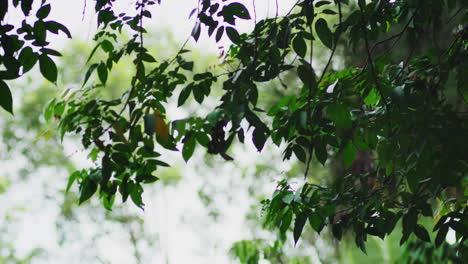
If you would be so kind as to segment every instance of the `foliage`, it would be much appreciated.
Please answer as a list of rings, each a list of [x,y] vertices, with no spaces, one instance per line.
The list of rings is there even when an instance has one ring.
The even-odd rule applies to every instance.
[[[111,209],[117,195],[125,201],[129,198],[139,207],[144,209],[143,184],[155,182],[158,178],[155,173],[159,167],[167,167],[162,150],[181,151],[184,160],[188,162],[197,146],[228,161],[234,159],[226,153],[234,142],[242,143],[251,135],[254,146],[260,153],[269,140],[279,147],[284,147],[283,159],[290,159],[293,155],[305,165],[304,177],[308,177],[312,159],[326,165],[333,160],[342,164],[342,168],[330,185],[320,185],[307,182],[296,191],[285,181],[281,182],[270,200],[264,200],[265,226],[279,230],[282,242],[291,226],[295,244],[307,223],[319,234],[328,225],[338,241],[346,231],[352,231],[357,246],[364,252],[368,235],[383,238],[392,232],[400,219],[403,227],[400,244],[405,243],[412,233],[422,241],[431,242],[430,234],[420,222],[421,217],[433,217],[437,223],[432,232],[436,232],[435,247],[442,245],[449,230],[455,230],[459,252],[466,249],[467,229],[467,170],[466,149],[462,143],[466,137],[467,68],[468,54],[467,7],[464,1],[449,0],[419,1],[317,1],[299,0],[286,15],[258,21],[244,5],[238,2],[201,0],[198,8],[192,12],[198,18],[191,35],[197,41],[204,30],[218,42],[225,33],[233,43],[224,59],[224,64],[230,68],[227,73],[193,72],[195,62],[186,60],[184,47],[170,60],[156,61],[144,44],[145,22],[151,18],[151,9],[161,1],[137,0],[134,10],[121,13],[114,9],[113,0],[97,0],[95,4],[99,29],[94,39],[96,44],[88,62],[99,48],[107,55],[101,61],[90,65],[84,76],[83,88],[51,101],[44,114],[45,120],[58,119],[61,137],[68,133],[80,135],[85,149],[89,149],[91,158],[98,163],[94,168],[73,172],[68,185],[79,182],[81,204],[97,193],[106,209]],[[19,77],[39,61],[40,71],[48,81],[56,82],[57,69],[50,56],[59,54],[46,48],[46,33],[68,32],[60,23],[44,21],[50,7],[43,0],[33,27],[23,23],[17,34],[8,34],[15,26],[2,24],[1,42],[4,52],[0,60],[6,69],[0,76],[1,107],[12,113],[11,95],[6,80]],[[201,105],[220,81],[223,92],[219,104],[206,116],[192,116],[179,120],[166,121],[166,103],[176,97],[180,107],[192,96]],[[133,59],[135,73],[129,83],[129,90],[117,99],[109,100],[95,96],[95,91],[107,85],[109,72],[125,56]],[[295,92],[280,99],[273,107],[266,109],[258,101],[263,96],[258,85],[280,79],[287,72],[296,73],[297,81],[285,87]],[[338,71],[329,71],[340,45],[345,45],[365,58],[361,67],[356,63]],[[319,75],[314,60],[314,48],[324,46],[330,51],[329,59]],[[410,45],[409,52],[399,61],[387,54],[403,39]],[[238,19],[248,20],[253,18],[255,25],[253,32],[240,35],[235,26]],[[451,27],[444,43],[438,43],[435,37],[446,24]],[[32,0],[21,0],[21,7],[25,15],[29,14]],[[85,85],[95,72],[98,78],[97,84]],[[3,0],[0,18],[4,19],[8,6]],[[24,46],[26,42],[40,48],[37,53]],[[123,31],[133,36],[126,42],[120,37]],[[13,7],[18,7],[20,0],[13,0]],[[25,58],[35,57],[34,64]],[[390,46],[382,51],[380,46]]]

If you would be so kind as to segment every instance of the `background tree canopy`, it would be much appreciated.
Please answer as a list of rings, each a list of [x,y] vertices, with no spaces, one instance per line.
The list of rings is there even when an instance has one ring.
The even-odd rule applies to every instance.
[[[294,243],[298,242],[307,224],[319,234],[326,228],[338,241],[349,232],[358,247],[365,253],[367,237],[375,236],[383,239],[394,231],[400,232],[400,245],[405,244],[413,233],[422,242],[409,245],[430,252],[443,245],[442,261],[460,262],[467,258],[468,218],[467,204],[468,190],[467,156],[464,142],[467,137],[468,13],[466,1],[448,0],[418,1],[347,1],[297,1],[285,15],[258,20],[256,7],[233,1],[200,0],[197,8],[187,15],[196,21],[189,39],[198,40],[203,33],[218,43],[225,36],[233,43],[222,56],[219,66],[196,72],[197,61],[191,61],[185,44],[171,57],[157,60],[145,41],[147,23],[162,1],[136,0],[133,10],[119,10],[115,0],[95,0],[98,31],[94,37],[95,46],[85,63],[89,66],[82,76],[82,88],[66,89],[61,96],[52,99],[45,108],[44,119],[57,125],[61,140],[68,134],[79,136],[95,166],[71,173],[66,190],[78,183],[80,204],[95,196],[101,200],[104,207],[111,211],[116,198],[132,201],[137,207],[144,208],[142,196],[145,185],[159,180],[158,173],[161,168],[170,166],[168,150],[179,152],[188,163],[197,147],[227,163],[236,158],[230,151],[233,146],[251,141],[259,153],[269,144],[283,149],[283,161],[296,157],[303,164],[299,173],[305,180],[301,186],[293,188],[287,180],[280,181],[272,196],[262,201],[264,228],[278,231],[278,239],[273,245],[263,241],[240,241],[232,249],[242,263],[257,263],[261,255],[281,255],[281,245],[291,230]],[[0,0],[0,106],[12,114],[14,109],[9,81],[20,78],[38,64],[40,72],[46,80],[56,84],[60,69],[52,59],[61,53],[49,47],[50,33],[72,36],[68,29],[59,22],[46,19],[53,6],[44,0]],[[132,77],[127,80],[128,88],[123,94],[105,93],[116,65],[124,59],[133,63]],[[207,114],[193,110],[183,119],[169,120],[168,103],[173,102],[183,108],[190,98],[209,110]],[[235,23],[241,20],[251,20],[254,26],[252,32],[239,34]],[[322,179],[314,176],[319,164],[332,169],[332,176]],[[21,23],[9,23],[4,18],[11,12],[24,15]],[[457,243],[452,247],[446,246],[445,239],[449,230],[454,230]],[[424,221],[433,218],[431,225]]]

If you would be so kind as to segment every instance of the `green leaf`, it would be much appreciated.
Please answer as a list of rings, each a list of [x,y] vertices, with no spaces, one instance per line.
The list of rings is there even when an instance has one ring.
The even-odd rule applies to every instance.
[[[449,228],[449,226],[448,225],[444,225],[438,232],[435,241],[435,246],[438,247],[445,241]]]
[[[311,212],[307,211],[303,211],[298,215],[296,216],[293,233],[295,246],[296,245],[301,235],[306,222],[309,214]]]
[[[108,40],[103,40],[101,43],[96,46],[96,47],[101,46],[102,50],[108,53],[113,51],[114,49],[114,47],[112,43]]]
[[[420,225],[416,225],[414,231],[414,232],[418,238],[426,242],[431,242],[429,234],[426,229],[422,226]]]
[[[47,105],[44,112],[44,118],[47,122],[48,121],[53,117],[56,101],[55,99],[52,99]]]
[[[312,228],[313,228],[319,235],[322,230],[324,226],[325,220],[322,216],[317,213],[311,213],[309,217],[309,222]]]
[[[333,44],[334,40],[333,39],[333,35],[329,28],[325,19],[321,18],[319,18],[316,23],[315,26],[316,31],[319,38],[325,46],[329,48],[329,49],[333,49]]]
[[[0,106],[5,110],[12,114],[13,114],[13,100],[12,95],[10,89],[6,83],[2,80],[0,80]]]
[[[350,113],[347,108],[340,104],[333,104],[328,106],[326,111],[331,120],[334,122],[337,127],[338,128],[342,128],[346,129],[351,127],[352,123],[351,117]]]
[[[311,88],[316,88],[317,84],[316,83],[316,76],[314,71],[311,65],[308,63],[304,61],[297,69],[297,73],[299,77],[305,86]]]
[[[182,106],[186,101],[190,95],[192,91],[192,85],[187,85],[187,86],[183,88],[179,96],[178,101],[178,107]]]
[[[96,63],[94,64],[93,64],[89,67],[87,72],[86,72],[84,81],[82,85],[83,88],[84,86],[89,79],[92,74],[94,71],[94,70],[100,65]]]
[[[216,42],[219,42],[223,35],[224,31],[224,26],[222,26],[218,28],[215,38]]]
[[[346,169],[350,167],[354,160],[356,156],[357,152],[352,142],[349,142],[343,150],[342,155],[343,153],[343,159],[345,166]]]
[[[323,14],[334,15],[338,14],[334,11],[330,9],[326,9],[322,11]]]
[[[103,42],[101,42],[97,44],[93,49],[88,57],[87,62],[86,60],[86,64],[90,62],[90,61],[93,57],[98,48],[102,45]]]
[[[300,57],[304,58],[306,55],[307,50],[307,46],[305,41],[303,37],[299,34],[293,39],[293,41],[292,45],[294,50]]]
[[[38,54],[33,52],[33,49],[30,47],[26,47],[24,48],[23,48],[19,56],[18,61],[23,67],[23,74],[29,71],[35,65],[38,60]]]
[[[49,81],[55,84],[57,80],[58,71],[55,62],[46,55],[43,54],[39,56],[39,61],[40,71],[43,76]]]
[[[324,166],[327,159],[328,155],[326,148],[326,143],[323,138],[319,140],[318,140],[316,145],[315,148],[315,154],[318,161],[323,164]]]
[[[144,131],[147,135],[151,136],[154,134],[156,126],[156,119],[154,115],[152,114],[148,114],[144,116]]]
[[[315,7],[317,7],[317,8],[322,6],[325,5],[331,4],[331,2],[329,1],[319,1],[315,3]]]
[[[144,204],[142,201],[142,197],[143,189],[141,185],[137,183],[130,182],[129,184],[129,188],[130,196],[135,205],[136,205],[141,209],[143,210],[144,208]]]
[[[299,145],[294,145],[293,150],[294,153],[298,159],[300,161],[304,163],[306,162],[306,153],[303,148]]]
[[[287,211],[286,211],[281,219],[281,223],[279,227],[280,229],[280,233],[285,234],[291,224],[293,216],[293,213],[291,209],[287,209]]]
[[[243,4],[235,2],[236,3],[232,3],[225,7],[226,8],[231,9],[229,10],[233,13],[232,14],[242,19],[246,19],[247,20],[251,18],[247,9]]]
[[[48,21],[46,22],[45,23],[45,28],[49,31],[55,34],[58,34],[59,30],[60,31],[64,32],[67,36],[68,38],[72,38],[70,31],[62,24],[55,21]]]
[[[196,40],[194,41],[198,41],[198,40],[200,36],[201,31],[201,27],[200,22],[197,22],[192,30],[191,36]]]
[[[264,146],[267,139],[267,138],[263,130],[258,128],[256,128],[253,133],[253,142],[258,152],[261,152]]]
[[[238,32],[235,28],[231,27],[226,27],[226,32],[229,38],[234,44],[238,44],[240,41],[240,36]]]
[[[80,193],[79,204],[81,204],[93,196],[97,189],[97,186],[95,182],[89,177],[88,177],[84,179],[83,180],[80,187]]]
[[[69,177],[65,192],[67,194],[69,191],[74,182],[77,178],[81,177],[81,171],[76,171],[72,173]]]
[[[190,134],[186,136],[184,140],[184,145],[182,150],[182,154],[183,158],[187,163],[189,159],[190,159],[194,152],[196,144],[196,138],[191,135],[193,134]]]
[[[107,81],[108,75],[107,67],[106,67],[105,63],[101,62],[97,68],[98,76],[102,84],[105,85]]]
[[[40,8],[39,9],[36,14],[36,16],[37,18],[42,20],[42,19],[46,18],[49,14],[51,10],[51,8],[50,4],[47,4],[45,5]]]

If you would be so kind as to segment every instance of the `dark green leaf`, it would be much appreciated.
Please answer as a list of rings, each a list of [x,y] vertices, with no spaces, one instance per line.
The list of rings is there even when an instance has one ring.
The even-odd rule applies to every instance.
[[[134,183],[130,182],[129,186],[130,196],[135,205],[137,205],[139,208],[144,209],[144,204],[142,201],[142,197],[143,189],[141,185],[137,183]]]
[[[312,227],[316,232],[320,234],[324,226],[325,219],[320,215],[317,213],[311,213],[309,217],[309,222]]]
[[[307,48],[306,42],[302,36],[298,34],[293,40],[293,43],[292,43],[294,51],[299,55],[299,56],[304,58],[306,56]]]
[[[327,107],[327,111],[326,111],[331,120],[334,122],[337,127],[338,128],[342,128],[346,129],[351,127],[352,124],[351,117],[350,113],[347,108],[340,104],[332,104]]]
[[[258,152],[261,152],[265,144],[267,138],[263,130],[256,128],[253,133],[253,142],[256,147]]]
[[[299,77],[305,86],[313,89],[316,88],[316,76],[314,71],[312,67],[309,63],[305,62],[302,62],[304,63],[297,67],[297,73]]]
[[[67,36],[68,38],[72,38],[70,31],[62,24],[55,21],[48,21],[46,22],[45,23],[45,28],[49,31],[55,34],[58,34],[59,30],[60,31],[64,32]]]
[[[333,15],[338,14],[334,11],[329,9],[326,9],[321,12],[325,14]]]
[[[226,32],[229,38],[233,43],[238,44],[240,41],[240,36],[236,29],[232,27],[226,27]]]
[[[304,163],[306,162],[306,153],[303,148],[299,145],[294,145],[293,150],[294,153],[298,159],[299,160]]]
[[[449,228],[448,225],[444,225],[438,232],[435,241],[435,246],[438,247],[445,241]]]
[[[356,156],[357,152],[352,142],[349,142],[343,150],[342,155],[343,153],[343,159],[345,166],[345,168],[349,168],[353,162]]]
[[[99,64],[95,63],[97,64],[93,64],[89,67],[87,72],[86,72],[84,81],[82,85],[82,87],[84,86],[89,79],[92,74],[94,71],[99,65]]]
[[[242,19],[249,19],[251,18],[247,9],[243,4],[235,2],[230,4],[226,7],[224,7],[231,10],[232,14]]]
[[[323,164],[324,166],[328,156],[326,148],[326,143],[323,138],[322,140],[317,141],[317,143],[315,146],[315,154],[317,158],[318,161]]]
[[[179,96],[178,101],[178,107],[182,106],[186,101],[190,95],[191,91],[192,91],[192,87],[191,85],[187,85],[187,86],[183,88]]]
[[[281,219],[280,228],[280,232],[284,234],[287,231],[291,224],[293,216],[293,213],[291,209],[288,209],[284,214]]]
[[[325,46],[329,48],[329,49],[333,49],[333,42],[334,42],[332,33],[328,27],[326,20],[322,18],[319,18],[316,23],[315,26],[316,31],[319,38]]]
[[[416,225],[414,231],[414,232],[418,238],[426,242],[430,242],[430,239],[429,234],[426,229],[422,226],[420,225]]]
[[[198,41],[198,40],[200,36],[201,30],[201,26],[199,22],[197,22],[192,30],[191,36],[196,40],[194,41]]]
[[[97,186],[95,182],[89,177],[88,177],[84,179],[83,180],[80,187],[80,193],[79,204],[81,204],[93,196],[97,189]]]
[[[224,31],[224,26],[222,26],[218,28],[215,39],[217,43],[218,42],[219,42],[223,35]]]
[[[105,85],[107,81],[108,75],[107,69],[105,63],[101,62],[97,68],[98,76],[102,84]]]
[[[293,233],[295,245],[296,245],[301,235],[306,222],[309,214],[311,212],[307,211],[303,211],[298,215],[296,216]]]
[[[192,136],[192,134],[187,135],[184,140],[184,145],[182,150],[182,154],[183,158],[186,162],[191,158],[194,152],[196,144],[196,138]]]
[[[58,75],[56,63],[46,55],[45,56],[44,54],[39,56],[39,61],[40,71],[43,76],[49,81],[55,84],[57,80],[57,75]]]
[[[38,54],[33,52],[33,51],[31,47],[26,47],[24,48],[23,48],[19,56],[18,61],[23,67],[23,74],[29,71],[36,63],[38,59]]]
[[[329,1],[319,1],[315,3],[315,7],[317,7],[317,8],[322,6],[325,5],[331,4],[331,2]]]
[[[51,8],[50,4],[47,4],[45,5],[40,8],[39,9],[36,14],[36,16],[38,19],[42,19],[46,18],[49,14],[51,10]]]
[[[0,80],[0,106],[5,110],[13,114],[13,102],[12,95],[10,89],[6,83],[2,80]]]
[[[144,131],[147,135],[151,136],[154,134],[156,126],[156,119],[154,115],[152,114],[148,114],[144,116]]]

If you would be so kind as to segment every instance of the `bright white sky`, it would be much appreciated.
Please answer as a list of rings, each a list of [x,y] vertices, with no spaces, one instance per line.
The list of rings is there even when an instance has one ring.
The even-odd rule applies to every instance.
[[[233,164],[225,165],[221,171],[209,172],[205,175],[194,175],[193,161],[189,166],[181,162],[177,166],[183,168],[184,179],[176,187],[166,187],[157,183],[148,187],[154,189],[145,193],[146,210],[137,212],[144,218],[147,232],[160,235],[160,243],[155,244],[154,254],[151,263],[192,263],[196,264],[215,263],[231,263],[227,251],[234,241],[251,238],[252,234],[248,234],[244,225],[244,217],[250,205],[247,192],[247,185],[232,187],[235,196],[230,203],[226,201],[220,202],[223,214],[218,223],[206,224],[206,210],[199,200],[197,192],[204,182],[199,180],[210,174],[219,176],[210,178],[212,186],[229,186],[230,177],[241,178],[241,170]],[[62,252],[56,241],[57,236],[52,219],[58,214],[58,204],[50,208],[36,208],[31,212],[35,215],[22,223],[18,228],[15,243],[19,250],[25,252],[37,246],[45,248],[51,252],[57,252],[54,256],[57,263],[67,263],[67,252]],[[87,0],[87,10],[83,19],[83,0],[52,0],[52,12],[49,18],[65,24],[70,30],[75,40],[91,42],[95,28],[94,1]],[[195,22],[193,17],[188,21],[188,15],[193,8],[197,6],[197,0],[162,0],[162,5],[154,7],[153,20],[148,20],[149,28],[166,29],[172,32],[177,40],[182,43],[189,35]],[[133,263],[125,243],[119,243],[118,231],[115,235],[97,242],[96,247],[114,264]],[[24,190],[9,197],[8,203],[16,204],[26,204],[41,195],[39,188],[35,189],[31,186],[40,186],[40,180],[55,174],[48,171],[37,172],[36,183],[30,182],[17,187],[18,190]],[[213,39],[208,39],[205,33],[197,44],[192,39],[190,44],[206,53],[210,51],[217,54],[219,44],[229,46],[228,39],[223,39],[218,45]],[[275,0],[256,0],[257,19],[261,19],[268,15],[272,16],[276,13]],[[236,161],[238,165],[247,166],[262,158],[254,151],[246,153],[239,149]],[[279,14],[283,13],[290,8],[295,1],[291,0],[279,0]],[[52,39],[58,49],[69,43],[64,34]],[[242,33],[252,29],[252,21],[239,22],[239,28]],[[281,176],[276,175],[272,177],[270,186],[261,186],[272,191],[277,183],[272,178],[279,180]],[[251,10],[253,1],[240,1]],[[283,172],[288,169],[288,164],[282,164],[278,169]],[[134,1],[118,1],[130,6],[134,6]],[[83,156],[76,154],[74,158],[83,161]],[[203,160],[199,152],[197,160]],[[93,232],[91,225],[88,232]],[[73,152],[72,146],[68,151]],[[128,202],[129,207],[134,206]],[[174,159],[180,161],[180,157]]]

